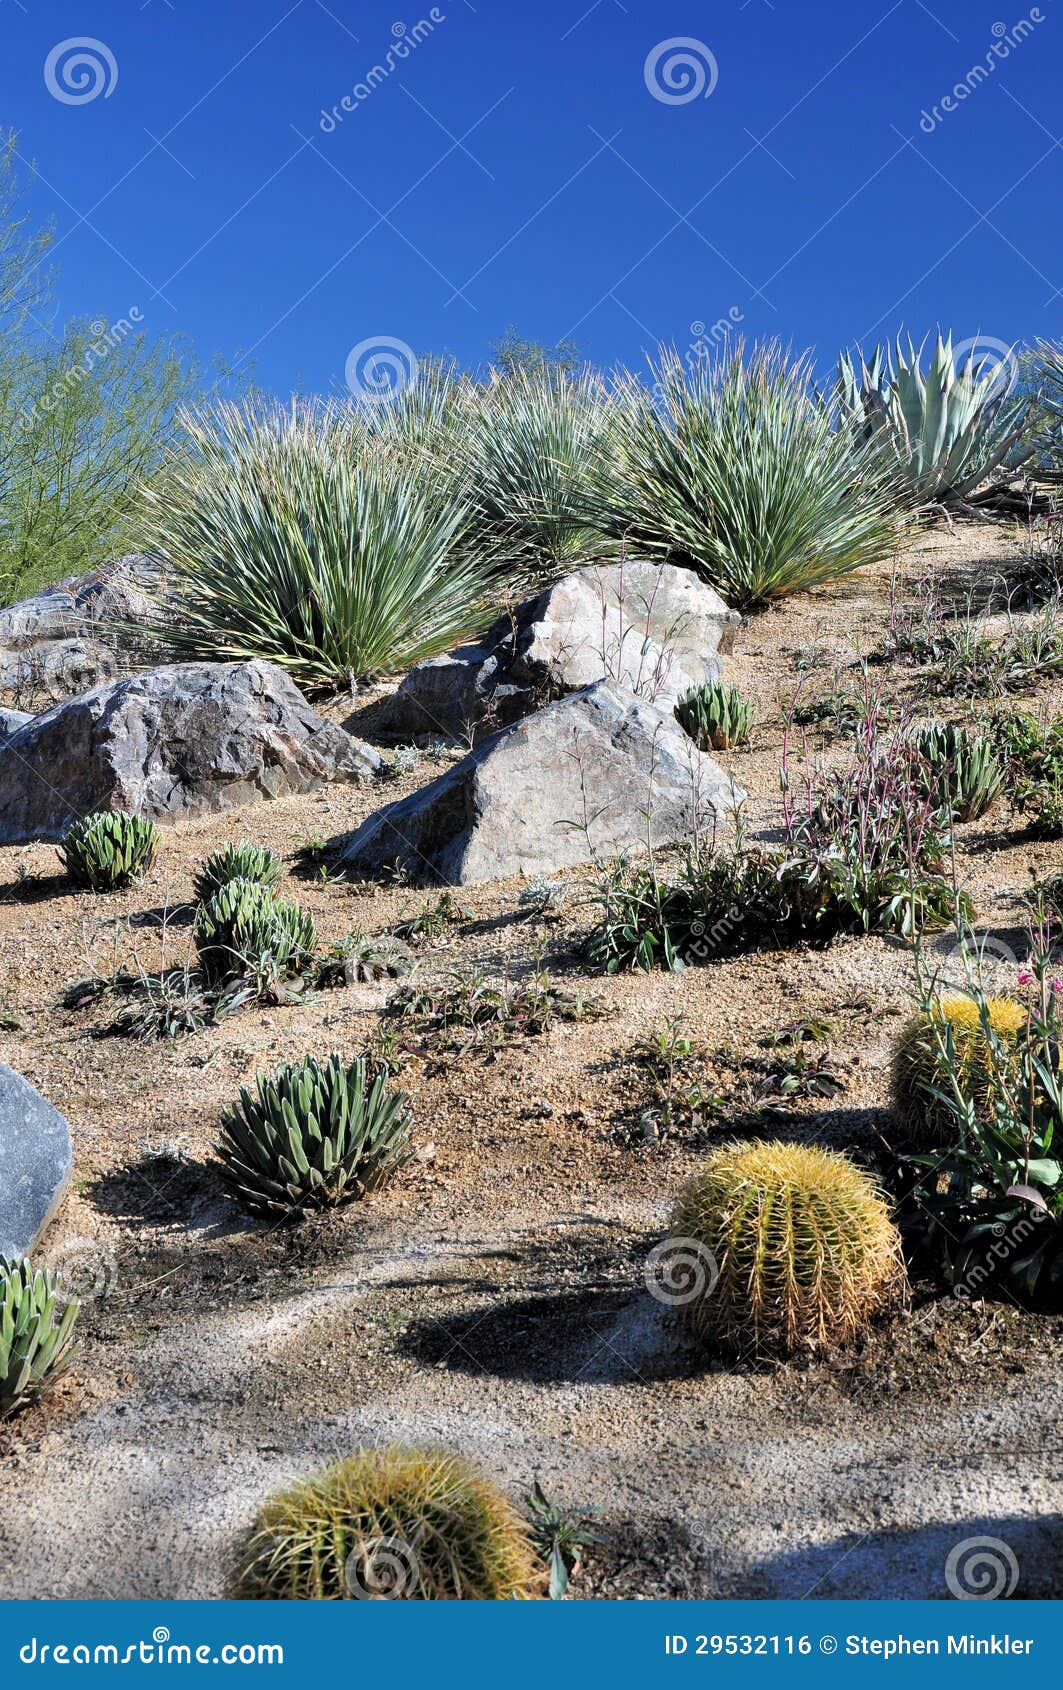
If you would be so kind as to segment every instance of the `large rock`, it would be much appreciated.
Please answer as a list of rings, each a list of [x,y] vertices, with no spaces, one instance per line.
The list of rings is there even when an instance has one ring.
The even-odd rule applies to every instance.
[[[653,702],[670,705],[689,687],[720,676],[719,654],[730,650],[740,617],[690,571],[643,561],[630,561],[620,565],[590,567],[571,574],[497,621],[482,640],[416,666],[404,679],[383,718],[389,733],[461,735],[476,726],[489,731],[517,719],[541,704],[606,678]]]
[[[371,873],[397,864],[418,877],[453,884],[543,872],[645,846],[648,834],[655,844],[681,839],[744,797],[714,761],[698,751],[669,712],[609,682],[599,682],[493,734],[430,785],[372,815],[346,843],[341,855],[347,867]]]
[[[147,556],[131,555],[101,568],[61,582],[0,612],[0,695],[36,706],[78,693],[130,667],[142,644],[133,629],[158,616],[154,598],[161,567]]]
[[[197,663],[166,665],[117,682],[100,685],[31,719],[0,744],[0,844],[61,839],[75,819],[99,808],[116,808],[159,819],[242,805],[256,799],[309,790],[325,782],[374,774],[381,762],[376,752],[315,712],[284,671],[263,661],[241,663]]]
[[[0,1257],[17,1258],[28,1255],[58,1208],[69,1183],[73,1155],[70,1129],[64,1117],[24,1078],[8,1066],[0,1062]]]

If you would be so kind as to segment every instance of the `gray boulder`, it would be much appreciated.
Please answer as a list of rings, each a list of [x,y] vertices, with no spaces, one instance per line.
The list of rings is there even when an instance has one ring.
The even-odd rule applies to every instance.
[[[160,820],[246,804],[256,799],[309,790],[328,781],[350,779],[375,773],[381,762],[376,752],[315,712],[285,672],[263,661],[242,663],[195,663],[167,665],[96,687],[29,720],[0,745],[0,844],[61,839],[75,818],[99,808],[117,808]]]
[[[369,873],[399,864],[418,878],[456,884],[544,872],[645,846],[648,833],[655,845],[684,838],[744,797],[714,761],[700,752],[667,711],[604,680],[551,704],[489,737],[440,777],[416,793],[375,813],[347,841],[341,854],[346,867]]]
[[[382,720],[387,733],[460,735],[472,727],[490,731],[517,719],[543,703],[608,678],[649,701],[670,706],[689,687],[720,677],[719,655],[731,649],[740,617],[689,570],[637,560],[615,565],[589,567],[569,575],[497,621],[482,640],[415,666],[402,682]]]
[[[8,1066],[0,1062],[0,1256],[19,1258],[28,1254],[56,1212],[69,1184],[73,1154],[70,1130],[65,1118],[24,1078]]]
[[[48,587],[30,598],[0,611],[0,695],[35,704],[70,696],[131,667],[143,644],[133,627],[158,616],[153,596],[160,577],[160,565],[143,555],[131,555],[106,566]]]

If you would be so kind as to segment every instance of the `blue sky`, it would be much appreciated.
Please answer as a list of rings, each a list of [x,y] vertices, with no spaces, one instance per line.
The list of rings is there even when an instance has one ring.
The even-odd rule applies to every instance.
[[[1063,332],[1063,150],[1059,142],[1063,23],[1055,0],[837,0],[680,0],[441,0],[352,4],[347,0],[0,0],[0,121],[20,131],[20,151],[38,166],[31,204],[56,224],[61,308],[114,320],[136,310],[151,333],[186,332],[204,353],[252,354],[262,386],[340,391],[352,347],[400,344],[417,357],[444,349],[475,365],[507,323],[547,343],[569,334],[596,363],[635,362],[659,339],[683,346],[728,320],[749,338],[777,336],[830,358],[842,343],[950,323],[959,335],[1008,341]],[[52,51],[86,37],[95,69],[78,71],[75,49]]]

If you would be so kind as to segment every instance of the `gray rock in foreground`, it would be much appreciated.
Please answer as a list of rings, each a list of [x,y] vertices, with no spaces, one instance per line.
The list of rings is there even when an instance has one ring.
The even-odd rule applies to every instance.
[[[0,740],[0,844],[61,839],[75,819],[99,808],[117,808],[159,820],[247,804],[253,800],[306,791],[327,782],[373,774],[380,766],[379,754],[315,712],[286,673],[272,664],[254,661],[242,664],[200,663],[165,665],[121,681],[101,685],[33,717]]]
[[[32,597],[0,610],[0,694],[36,706],[78,693],[131,667],[137,640],[132,627],[158,615],[152,595],[159,579],[160,567],[149,558],[133,554],[104,567],[50,586]]]
[[[30,1254],[38,1238],[56,1212],[69,1184],[73,1154],[70,1130],[65,1118],[24,1078],[8,1066],[0,1062],[0,1257],[17,1258]]]
[[[383,718],[388,733],[458,735],[479,724],[490,731],[522,717],[541,704],[606,678],[662,707],[696,684],[720,678],[719,654],[730,650],[740,617],[690,571],[638,560],[619,565],[587,567],[566,577],[497,621],[481,641],[416,665],[404,679]]]
[[[676,724],[672,714],[608,682],[599,682],[497,732],[422,790],[373,814],[347,841],[341,853],[346,867],[369,873],[399,864],[421,879],[457,884],[547,871],[645,846],[681,839],[729,809],[744,796],[712,759],[702,754]]]

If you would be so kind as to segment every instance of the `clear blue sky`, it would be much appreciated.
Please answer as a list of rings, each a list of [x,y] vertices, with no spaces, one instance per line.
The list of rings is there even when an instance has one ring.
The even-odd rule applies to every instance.
[[[959,335],[1022,339],[1063,333],[1063,148],[1059,145],[1063,21],[1055,0],[768,0],[473,0],[368,0],[0,0],[0,121],[20,131],[22,152],[40,167],[31,202],[56,224],[62,308],[117,319],[136,306],[151,332],[185,331],[204,353],[253,350],[259,382],[275,391],[340,389],[350,348],[384,338],[477,363],[507,323],[547,343],[570,334],[595,362],[635,361],[658,339],[686,346],[696,329],[728,317],[749,337],[777,336],[830,357],[843,342],[951,322]],[[45,63],[53,47],[80,36],[102,43],[113,63],[96,55],[107,92],[80,99],[92,83],[64,82],[64,56],[49,75],[67,101],[46,86]],[[686,82],[668,83],[671,38],[693,40]],[[984,69],[1003,28],[1015,44]],[[346,94],[355,109],[321,123]],[[386,58],[406,27],[407,56]]]

